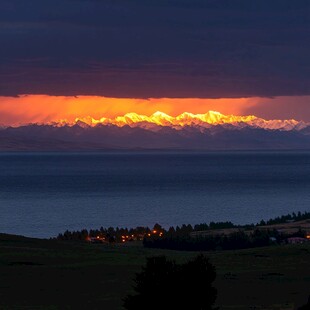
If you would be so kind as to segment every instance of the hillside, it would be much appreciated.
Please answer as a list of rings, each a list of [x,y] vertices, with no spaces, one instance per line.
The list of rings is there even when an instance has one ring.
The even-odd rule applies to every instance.
[[[62,308],[71,309],[98,309],[121,310],[122,298],[131,291],[133,275],[144,265],[146,256],[159,255],[165,254],[182,262],[196,253],[146,249],[138,243],[132,243],[124,245],[109,245],[54,241],[50,240],[32,239],[15,236],[0,234],[0,270],[1,276],[0,309],[58,309]],[[310,250],[308,245],[285,246],[223,252],[211,252],[207,254],[217,269],[217,279],[215,284],[218,290],[217,304],[222,310],[235,309],[292,309],[305,303],[309,294],[310,276],[308,265],[310,257]]]

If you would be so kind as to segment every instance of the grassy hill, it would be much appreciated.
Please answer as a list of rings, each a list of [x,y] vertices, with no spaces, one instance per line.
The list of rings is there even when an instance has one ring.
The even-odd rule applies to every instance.
[[[134,275],[145,261],[145,257],[164,254],[179,261],[184,261],[198,253],[151,249],[143,248],[140,243],[133,242],[122,245],[93,244],[36,239],[0,234],[0,309],[105,309],[112,310],[122,309],[122,298],[131,291],[132,279]],[[293,309],[305,303],[310,292],[310,270],[309,266],[310,252],[310,244],[303,245],[292,245],[234,251],[216,252],[207,253],[217,270],[218,276],[215,284],[218,290],[217,304],[223,309]]]

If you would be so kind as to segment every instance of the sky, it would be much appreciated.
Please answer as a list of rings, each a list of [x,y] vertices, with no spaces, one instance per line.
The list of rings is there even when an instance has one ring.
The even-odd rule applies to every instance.
[[[79,116],[81,112],[97,116],[109,116],[131,112],[150,114],[154,109],[173,114],[186,111],[203,113],[210,109],[226,113],[253,114],[267,118],[292,118],[310,121],[310,96],[309,65],[310,43],[309,37],[310,1],[303,0],[129,0],[0,0],[0,123],[7,123],[50,120]]]
[[[129,112],[134,112],[149,116],[157,111],[163,112],[172,116],[176,116],[184,112],[199,113],[205,113],[210,110],[217,111],[227,115],[253,115],[267,119],[283,119],[310,120],[309,96],[264,98],[259,97],[243,98],[230,98],[212,99],[190,98],[155,98],[143,99],[121,98],[110,98],[98,96],[58,96],[36,95],[25,95],[18,97],[0,97],[0,105],[1,125],[9,126],[10,125],[16,126],[31,123],[48,123],[64,120],[72,122],[77,118],[83,118],[89,116],[98,119],[103,117],[112,118],[123,115]]]

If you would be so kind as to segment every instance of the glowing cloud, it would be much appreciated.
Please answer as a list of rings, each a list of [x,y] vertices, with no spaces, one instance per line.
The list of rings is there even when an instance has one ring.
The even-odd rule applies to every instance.
[[[174,117],[181,114],[185,111],[195,114],[204,114],[208,111],[215,110],[227,115],[248,115],[253,114],[257,116],[262,116],[268,119],[268,111],[272,111],[272,115],[270,118],[284,119],[296,118],[294,119],[310,121],[310,114],[304,106],[310,103],[309,96],[301,97],[278,97],[273,99],[269,98],[237,98],[210,99],[188,98],[168,98],[152,99],[112,98],[93,96],[58,96],[36,95],[24,95],[17,97],[0,97],[0,123],[6,125],[16,125],[30,123],[34,122],[39,123],[44,123],[62,120],[69,122],[73,122],[76,118],[83,119],[89,116],[101,123],[101,118],[112,118],[134,112],[140,115],[151,115],[158,111],[168,114]],[[282,109],[283,106],[288,107],[290,104],[295,107],[291,109]],[[299,101],[303,107],[298,109]],[[276,111],[271,107],[277,107]],[[280,102],[285,102],[282,106]],[[295,110],[299,114],[294,114]]]

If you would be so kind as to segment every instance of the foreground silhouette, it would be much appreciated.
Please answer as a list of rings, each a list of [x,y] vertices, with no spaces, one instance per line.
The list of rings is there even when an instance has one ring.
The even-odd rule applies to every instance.
[[[216,273],[215,268],[204,255],[200,254],[195,258],[184,264],[177,264],[174,260],[169,260],[164,256],[148,258],[145,266],[140,273],[136,274],[134,289],[137,295],[129,295],[124,300],[124,308],[128,310],[153,309],[191,309],[208,310],[215,309],[213,306],[217,295],[217,291],[212,285],[216,277]]]

